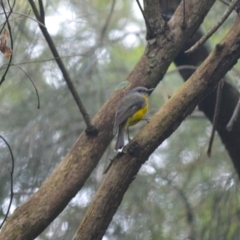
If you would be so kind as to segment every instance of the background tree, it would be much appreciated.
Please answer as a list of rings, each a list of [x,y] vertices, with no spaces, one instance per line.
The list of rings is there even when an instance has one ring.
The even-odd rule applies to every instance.
[[[71,239],[76,231],[80,222],[92,198],[104,177],[102,173],[108,164],[108,159],[114,156],[113,148],[114,142],[106,148],[111,139],[113,116],[118,99],[122,96],[123,91],[115,93],[95,117],[94,123],[98,128],[100,134],[96,137],[87,137],[84,132],[85,124],[64,81],[55,61],[35,62],[53,58],[43,36],[37,27],[37,23],[22,15],[12,14],[10,21],[14,38],[13,63],[20,65],[36,84],[40,96],[41,106],[40,110],[36,110],[37,102],[34,90],[26,75],[17,67],[12,66],[1,88],[1,133],[11,145],[16,159],[16,168],[14,178],[14,202],[12,210],[21,205],[7,222],[0,235],[1,239],[17,239],[10,234],[15,233],[21,239],[33,239],[51,223],[38,239]],[[105,239],[176,239],[190,237],[198,239],[235,239],[239,236],[238,219],[239,206],[238,179],[232,167],[232,159],[237,170],[238,148],[238,125],[234,125],[234,138],[227,134],[228,142],[221,134],[228,119],[220,117],[221,128],[219,132],[225,145],[232,140],[235,151],[235,161],[228,147],[231,160],[219,139],[215,141],[211,159],[205,157],[211,126],[204,117],[189,117],[154,153],[142,167],[137,177],[133,182],[105,235]],[[90,1],[86,2],[70,1],[52,1],[44,5],[46,25],[61,56],[70,56],[62,59],[90,115],[94,115],[133,68],[143,53],[145,44],[145,29],[143,19],[135,2]],[[151,97],[151,117],[182,84],[180,75],[175,72],[166,75]],[[1,148],[2,156],[1,187],[2,217],[8,203],[9,181],[9,153],[2,143]],[[160,30],[165,36],[161,35],[164,45],[163,51],[167,52],[164,69],[167,69],[169,63],[174,60],[178,63],[177,55],[191,31],[185,30],[186,36],[178,39],[179,44],[170,51],[171,41],[166,37],[172,35],[161,26]],[[207,16],[204,27],[208,29],[214,24],[216,16],[220,16],[227,8],[222,3],[216,2]],[[226,85],[232,97],[222,94],[227,110],[222,111],[231,115],[239,96],[236,90],[230,84]],[[157,83],[133,74],[145,72],[139,64],[127,79],[133,84],[152,86]],[[211,39],[214,44],[218,43],[231,27],[236,17],[234,12],[219,32]],[[25,1],[17,1],[14,12],[29,13],[30,5]],[[205,112],[211,119],[214,105],[209,104],[209,99],[214,103],[216,98],[212,95],[208,100],[209,112]],[[22,213],[26,214],[28,220],[12,225]],[[237,66],[230,74],[237,85]],[[57,179],[53,185],[47,185],[55,175],[65,179]],[[159,81],[163,65],[156,64]],[[90,144],[93,149],[91,155],[83,155]],[[186,8],[186,22],[192,17],[191,12]],[[180,20],[183,12],[180,8],[175,17]],[[69,153],[70,148],[81,132],[83,133]],[[193,6],[196,11],[201,10],[193,0]],[[133,136],[142,126],[137,126],[132,132]],[[195,61],[198,65],[207,55]],[[52,192],[50,196],[46,195],[48,186]],[[59,20],[52,31],[50,26]],[[189,71],[181,72],[185,78]],[[172,23],[183,23],[172,19]],[[35,226],[30,225],[38,218]],[[59,164],[52,176],[52,170]],[[6,63],[2,55],[2,65]],[[54,205],[58,207],[50,209],[46,209]],[[60,163],[63,158],[69,151],[67,157]],[[110,174],[116,167],[113,164]],[[96,167],[101,155],[102,160]],[[49,175],[49,180],[42,184]],[[66,209],[57,217],[63,208]],[[35,208],[27,209],[35,204]],[[158,20],[164,26],[165,22]],[[65,166],[68,161],[69,169]],[[176,67],[171,65],[170,70]],[[168,6],[170,12],[172,5]]]

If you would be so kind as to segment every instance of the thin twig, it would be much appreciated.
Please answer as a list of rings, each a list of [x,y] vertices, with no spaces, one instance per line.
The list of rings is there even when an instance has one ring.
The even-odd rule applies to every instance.
[[[235,0],[237,1],[232,1],[228,8],[217,23],[213,28],[208,31],[206,35],[205,35],[198,41],[189,49],[184,53],[189,54],[195,51],[211,37],[225,21],[234,9],[237,4],[238,4],[239,0]]]
[[[182,70],[196,70],[198,67],[190,65],[182,65],[175,68],[176,69],[170,70],[166,73],[168,74],[172,74],[170,73],[178,72]]]
[[[9,214],[13,199],[14,194],[13,189],[13,181],[14,165],[15,161],[14,158],[11,148],[7,141],[6,142],[5,138],[0,135],[0,137],[5,143],[9,150],[11,157],[12,162],[12,166],[10,172],[10,187],[11,185],[10,190],[10,199],[7,211],[3,220],[0,226],[0,230],[5,222],[6,222],[8,215]]]
[[[9,23],[9,18],[13,10],[14,4],[15,6],[15,2],[14,0],[12,8],[9,4],[10,10],[8,16],[5,10],[5,6],[4,6],[2,1],[1,0],[1,5],[3,9],[6,19],[6,21],[8,28],[10,38],[11,42],[11,49],[13,52],[13,39],[11,29],[11,27]],[[9,59],[8,64],[4,73],[2,76],[0,83],[0,85],[3,83],[8,72],[9,68],[11,64],[12,58],[12,54],[11,54]],[[3,28],[5,26],[4,24]]]
[[[1,5],[4,11],[3,14],[5,15],[6,19],[6,21],[1,25],[3,25],[0,31],[0,35],[1,34],[5,27],[7,23],[7,21],[10,16],[12,12],[10,8],[10,12],[6,12],[6,10],[4,6],[2,1],[1,0]],[[14,7],[15,4],[15,0],[13,5]],[[6,15],[8,13],[10,14],[8,14],[6,18]]]
[[[21,16],[26,17],[36,22],[42,26],[46,28],[46,26],[44,24],[37,20],[33,18],[27,14],[16,12],[15,11],[11,13],[14,15],[14,14],[17,15]],[[12,18],[8,20],[11,21],[14,19],[15,19],[17,18]],[[0,13],[0,15],[4,14],[5,13]],[[6,12],[8,14],[11,12]],[[5,24],[1,24],[0,26],[3,25]]]
[[[3,6],[4,13],[3,13],[6,17],[6,20],[3,25],[0,31],[0,35],[1,33],[4,29],[6,25],[7,24],[10,17],[13,11],[14,5],[15,7],[16,0],[14,0],[12,6],[11,5],[9,1],[10,0],[6,1],[8,2],[8,7],[9,5],[10,11],[8,12],[5,11],[7,10],[5,9],[2,1],[1,2],[2,8]],[[6,15],[8,13],[7,17]]]
[[[21,67],[16,65],[16,67],[17,67],[22,70],[23,74],[24,72],[25,74],[28,78],[32,84],[36,93],[37,97],[37,108],[40,109],[40,99],[37,88],[33,81],[26,71],[22,69],[24,68]]]
[[[136,0],[140,10],[142,14],[145,21],[146,26],[148,31],[149,31],[149,34],[146,35],[152,36],[154,35],[154,34],[151,27],[149,22],[147,18],[141,5],[139,1],[140,0]]]
[[[35,90],[37,97],[37,102],[38,102],[37,107],[39,110],[40,106],[40,99],[37,88],[36,87],[36,86],[31,78],[25,70],[23,70],[23,68],[17,65],[13,64],[9,65],[12,66],[18,67],[24,74],[25,74],[32,84]],[[0,72],[3,68],[4,70],[3,66],[0,68]],[[7,67],[6,64],[5,67]]]
[[[231,131],[233,127],[235,122],[236,122],[238,115],[239,117],[240,109],[240,97],[235,108],[233,114],[226,127],[228,131]]]
[[[108,27],[110,23],[111,19],[113,15],[114,9],[116,2],[116,0],[112,0],[112,3],[110,11],[103,27],[102,28],[100,40],[101,44],[102,42],[104,37],[106,33]]]
[[[97,135],[98,131],[97,130],[93,125],[91,121],[90,117],[79,96],[73,84],[68,72],[65,67],[64,63],[62,61],[54,43],[51,37],[46,28],[45,28],[40,25],[39,26],[46,40],[53,55],[56,59],[56,61],[61,71],[71,93],[78,107],[80,112],[82,115],[87,126],[87,128],[85,132],[89,135]],[[29,0],[29,2],[38,21],[42,22],[41,17],[33,0]]]
[[[28,61],[17,63],[11,63],[11,66],[16,66],[28,64],[39,63],[51,61],[56,61],[56,59],[63,58],[77,57],[84,56],[89,56],[86,54],[87,55],[81,54],[79,55],[75,55],[63,56],[55,57],[47,59],[40,60]],[[3,64],[0,68],[0,72],[1,70],[6,68],[7,64],[4,65]]]
[[[93,58],[91,62],[87,68],[86,71],[86,73],[91,71],[91,70],[95,64],[96,57],[95,59],[94,54],[96,50],[97,49],[102,47],[107,30],[109,25],[111,21],[111,19],[113,15],[114,9],[116,2],[116,0],[112,0],[112,2],[111,6],[110,11],[102,28],[101,32],[100,32],[98,41],[96,45],[88,50],[88,52],[91,58]]]
[[[109,170],[113,163],[113,159],[110,159],[110,162],[106,169],[104,170],[103,174],[106,174]]]
[[[211,136],[209,142],[207,153],[208,156],[211,157],[212,146],[213,144],[215,132],[217,126],[219,113],[220,112],[220,108],[222,92],[222,88],[224,83],[224,79],[221,79],[219,83],[218,84],[217,91],[216,102],[215,106],[213,119],[212,128]]]

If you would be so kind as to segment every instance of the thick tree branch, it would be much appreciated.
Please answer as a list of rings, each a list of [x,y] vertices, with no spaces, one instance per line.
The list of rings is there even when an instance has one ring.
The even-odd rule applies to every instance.
[[[232,131],[229,132],[226,127],[233,113],[239,99],[240,95],[238,91],[226,80],[228,76],[225,76],[225,80],[222,91],[222,97],[219,116],[219,120],[216,129],[220,137],[230,156],[239,177],[240,177],[240,163],[239,159],[240,151],[239,147],[240,145],[240,120],[238,117],[236,124],[234,124]],[[185,55],[185,50],[191,46],[204,34],[199,30],[187,41],[183,49],[179,52],[178,56],[174,60],[177,66],[193,64],[193,65],[198,66],[209,54],[209,50],[206,46],[202,45],[198,50],[189,55]],[[199,105],[199,109],[204,112],[208,119],[213,122],[214,112],[216,101],[216,89],[211,94],[204,99]],[[192,75],[194,71],[189,69],[190,70],[180,70],[180,73],[185,81]]]
[[[82,221],[74,240],[78,240],[93,239],[97,240],[101,239],[106,230],[123,198],[124,194],[131,183],[134,179],[141,166],[161,143],[172,134],[181,123],[194,109],[216,86],[218,82],[237,61],[240,56],[240,19],[239,17],[228,33],[204,62],[187,81],[151,119],[149,124],[146,125],[128,145],[124,147],[123,152],[116,156],[113,163],[104,180],[97,192]]]
[[[113,123],[116,107],[119,100],[123,95],[127,91],[131,88],[137,86],[155,87],[163,77],[173,59],[175,58],[187,39],[192,35],[195,30],[202,22],[207,13],[212,6],[215,0],[194,0],[190,1],[186,1],[186,14],[187,28],[183,31],[180,24],[183,18],[182,14],[183,12],[181,4],[174,15],[168,23],[169,31],[171,31],[171,41],[167,40],[164,34],[159,33],[155,41],[149,43],[143,55],[133,70],[127,78],[129,85],[124,89],[113,94],[96,115],[93,120],[94,124],[99,131],[98,137],[92,138],[88,137],[84,131],[80,136],[64,159],[40,188],[25,204],[15,210],[14,214],[7,221],[0,234],[0,240],[23,239],[32,239],[39,235],[49,224],[66,206],[81,188],[92,171],[97,164],[111,140]],[[190,11],[193,4],[197,11]]]
[[[162,18],[160,14],[161,10],[160,9],[160,5],[159,0],[144,0],[144,12],[141,7],[140,8],[144,17],[146,25],[146,40],[150,40],[155,38],[159,32],[163,31],[164,29],[165,23]],[[138,5],[141,6],[140,4]]]
[[[151,29],[151,27],[147,18],[141,5],[139,1],[140,0],[136,0],[139,8],[141,12],[144,19],[147,31],[146,38],[147,40],[152,38],[154,37],[154,33]]]

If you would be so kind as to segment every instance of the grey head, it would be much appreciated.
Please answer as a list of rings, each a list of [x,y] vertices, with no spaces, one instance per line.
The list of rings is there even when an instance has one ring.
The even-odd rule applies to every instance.
[[[134,88],[127,93],[127,95],[133,93],[137,93],[145,95],[149,95],[153,92],[154,88],[150,88],[150,89],[143,87],[136,87]]]

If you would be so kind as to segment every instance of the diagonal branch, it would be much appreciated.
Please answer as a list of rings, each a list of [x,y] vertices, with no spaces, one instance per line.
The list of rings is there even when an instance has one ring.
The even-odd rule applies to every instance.
[[[100,240],[103,236],[116,211],[119,206],[126,191],[138,172],[142,164],[144,164],[156,148],[167,138],[172,134],[181,123],[194,109],[212,90],[218,83],[219,79],[223,78],[226,73],[230,70],[240,56],[240,43],[238,39],[240,38],[240,19],[237,20],[223,40],[218,44],[214,50],[204,62],[185,83],[151,119],[149,124],[145,126],[129,144],[125,146],[122,153],[117,155],[113,160],[112,166],[109,170],[103,182],[95,195],[93,200],[86,213],[76,233],[74,240],[82,240],[91,239]]]
[[[13,15],[17,15],[18,17],[13,17],[14,18],[9,19],[9,21],[11,21],[15,20],[19,17],[25,17],[26,18],[30,19],[36,22],[42,26],[45,27],[45,25],[38,21],[34,18],[33,18],[27,14],[19,12],[13,11],[15,12],[12,12]],[[11,12],[6,12],[8,14]],[[2,24],[3,26],[5,25],[3,24]]]
[[[218,83],[216,99],[216,103],[215,105],[213,121],[212,125],[212,130],[209,142],[207,153],[208,156],[211,157],[212,147],[214,139],[215,132],[217,127],[219,115],[221,103],[222,97],[221,99],[223,87],[224,81],[224,79],[221,79],[219,83]]]
[[[226,75],[224,78],[224,82],[222,96],[221,106],[220,110],[218,123],[216,129],[220,138],[230,157],[236,171],[240,178],[240,167],[239,156],[240,150],[238,146],[240,146],[240,118],[237,118],[236,122],[233,126],[232,132],[225,129],[228,122],[231,117],[239,99],[240,95],[238,91],[234,86],[229,83],[230,78]],[[210,53],[208,46],[203,45],[196,51],[186,57],[185,49],[188,49],[204,35],[200,28],[185,44],[184,48],[180,51],[178,55],[174,61],[177,66],[186,65],[192,65],[199,66],[207,57]],[[199,110],[203,112],[208,119],[213,123],[215,104],[216,106],[216,90],[213,90],[211,94],[204,99],[199,105]],[[180,73],[185,82],[193,74],[194,70],[180,70]]]
[[[136,0],[139,8],[141,12],[144,19],[147,31],[147,38],[146,38],[147,40],[155,37],[155,34],[152,30],[149,22],[139,1],[140,0]]]
[[[143,11],[141,6],[139,3],[139,7],[143,15],[144,19],[146,23],[146,31],[147,29],[146,36],[146,40],[150,40],[156,38],[157,35],[164,30],[165,22],[161,16],[160,12],[161,12],[159,0],[144,0],[144,11]]]
[[[45,13],[43,4],[42,0],[38,0],[39,4],[40,14],[40,20],[45,26]]]
[[[71,79],[69,74],[63,62],[49,33],[48,32],[47,28],[46,28],[39,24],[39,28],[40,28],[43,34],[56,61],[61,71],[71,93],[79,109],[79,110],[83,117],[87,127],[86,132],[87,134],[95,136],[98,132],[96,128],[94,127],[92,123],[89,115],[83,103],[74,86]],[[37,20],[43,24],[44,26],[44,12],[43,5],[41,0],[38,1],[42,4],[40,4],[40,8],[41,16],[39,13],[36,6],[34,1],[33,0],[29,0],[29,2],[32,8]]]
[[[225,13],[224,13],[220,19],[213,28],[208,31],[206,35],[205,35],[198,41],[188,50],[185,53],[189,54],[195,51],[211,37],[219,28],[226,20],[231,13],[237,5],[239,2],[239,0],[234,0],[236,1],[232,1],[232,2],[229,6]]]
[[[94,117],[93,122],[99,130],[99,134],[94,138],[90,138],[83,132],[79,137],[65,157],[39,189],[26,203],[16,209],[13,214],[8,220],[0,233],[0,240],[23,239],[34,239],[56,218],[81,188],[101,158],[112,138],[113,121],[118,101],[126,91],[136,86],[155,87],[163,77],[172,61],[177,55],[184,44],[192,34],[198,25],[199,26],[215,1],[216,0],[192,0],[186,2],[186,14],[187,28],[183,31],[179,23],[183,20],[183,12],[181,4],[175,13],[168,23],[169,30],[173,36],[172,41],[168,41],[163,34],[158,33],[155,44],[148,44],[142,56],[127,78],[128,86],[114,93],[102,107]],[[197,6],[197,11],[190,11],[188,4],[193,4]],[[159,12],[152,16],[152,20],[159,17]],[[149,132],[142,138],[143,142],[146,138]],[[171,113],[167,115],[171,118]]]
[[[232,115],[232,116],[229,121],[226,127],[228,131],[232,131],[234,124],[236,121],[239,115],[240,111],[240,97],[239,99]]]
[[[105,36],[109,25],[114,12],[114,8],[116,3],[116,0],[112,0],[112,2],[111,6],[110,11],[106,19],[105,23],[102,28],[100,36],[100,44],[104,43],[103,42],[104,36]]]

